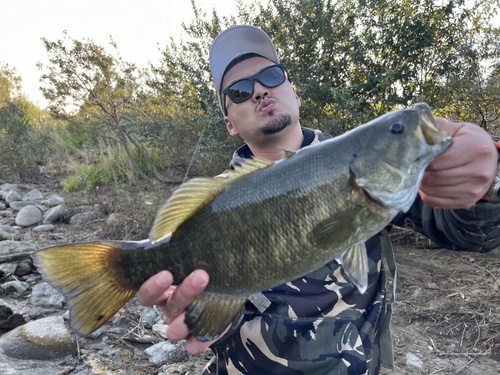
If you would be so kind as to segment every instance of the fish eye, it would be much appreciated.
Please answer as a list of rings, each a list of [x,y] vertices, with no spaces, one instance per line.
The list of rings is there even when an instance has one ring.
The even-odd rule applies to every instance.
[[[389,127],[390,132],[394,134],[402,134],[404,131],[404,127],[401,123],[398,122],[391,124]]]

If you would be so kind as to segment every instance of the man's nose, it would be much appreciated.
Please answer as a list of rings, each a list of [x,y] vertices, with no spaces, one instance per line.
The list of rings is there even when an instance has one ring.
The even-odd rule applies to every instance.
[[[255,80],[254,83],[254,92],[253,99],[256,101],[258,101],[269,95],[268,90],[268,88],[262,85],[259,81]]]

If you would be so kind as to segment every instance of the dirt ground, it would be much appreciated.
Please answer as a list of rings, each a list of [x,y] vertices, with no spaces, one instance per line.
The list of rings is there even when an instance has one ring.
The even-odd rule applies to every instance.
[[[457,252],[434,248],[426,239],[404,230],[397,230],[392,233],[398,267],[397,295],[392,325],[395,357],[395,371],[383,370],[383,375],[443,375],[448,374],[481,375],[500,374],[500,249],[487,254]],[[132,322],[130,331],[126,336],[109,334],[105,346],[102,339],[80,338],[78,358],[58,364],[65,369],[59,374],[110,374],[143,375],[147,374],[184,375],[200,374],[204,365],[211,357],[210,352],[197,356],[190,356],[183,349],[170,354],[169,364],[151,365],[144,351],[150,344],[164,340],[139,325],[140,314],[145,310],[133,298],[118,314],[126,317]],[[102,219],[73,229],[66,223],[59,224],[55,230],[58,234],[33,234],[33,240],[45,243],[55,242],[59,243],[85,239],[89,234],[102,233]],[[422,368],[407,364],[409,355],[419,358]],[[58,192],[56,186],[41,188],[40,190]],[[71,210],[78,211],[73,200]],[[104,191],[100,191],[99,198],[102,202]],[[118,349],[121,355],[115,354]]]
[[[487,254],[463,253],[433,248],[429,248],[429,244],[414,235],[405,235],[404,244],[398,243],[395,250],[398,267],[397,295],[392,327],[395,357],[395,371],[383,370],[383,375],[440,375],[451,374],[474,375],[500,374],[500,250]],[[143,350],[150,345],[147,340],[160,340],[143,328],[138,328],[125,339],[116,337],[113,346],[121,350],[122,355],[119,359],[102,351],[85,350],[79,366],[85,363],[97,374],[157,374],[162,371],[166,374],[185,375],[200,374],[204,364],[212,357],[209,352],[199,356],[189,356],[185,352],[172,355],[169,365],[155,366],[149,364]],[[136,301],[131,301],[120,313],[138,321],[142,310]],[[421,360],[423,368],[419,369],[407,363],[409,353]],[[82,347],[92,348],[92,340],[82,339]]]
[[[392,329],[394,340],[395,362],[395,370],[382,372],[387,375],[406,374],[454,374],[471,375],[500,373],[500,251],[496,250],[488,254],[467,253],[444,250],[435,248],[421,237],[411,234],[403,241],[397,241],[395,252],[398,267],[397,290]],[[409,352],[419,358],[425,368],[419,369],[407,365],[407,356]]]

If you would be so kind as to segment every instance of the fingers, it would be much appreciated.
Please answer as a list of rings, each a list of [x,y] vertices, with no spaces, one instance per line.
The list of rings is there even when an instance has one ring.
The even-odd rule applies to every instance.
[[[163,308],[165,321],[168,325],[184,312],[187,308],[205,288],[209,281],[209,277],[206,271],[202,270],[196,270],[183,280],[183,281],[174,291]]]
[[[199,295],[209,283],[209,276],[206,271],[200,270],[195,270],[178,286],[173,286],[173,277],[171,273],[167,271],[160,272],[149,279],[142,285],[137,294],[137,300],[144,306],[159,305],[163,313],[165,322],[169,325],[167,332],[168,338],[173,341],[187,340],[187,349],[190,354],[198,354],[206,351],[214,341],[204,342],[199,341],[191,335],[188,328],[184,322],[186,309]]]
[[[170,288],[173,282],[173,277],[171,273],[167,271],[162,271],[157,274],[153,276],[144,283],[140,288],[137,294],[137,298],[140,304],[144,306],[160,305],[164,303],[172,292]]]
[[[456,123],[443,119],[437,119],[440,127],[454,139],[451,147],[433,161],[426,170],[420,186],[420,194],[424,202],[436,208],[448,208],[452,209],[469,208],[475,204],[484,194],[488,189],[495,176],[498,160],[498,153],[488,133],[477,126],[469,123]]]

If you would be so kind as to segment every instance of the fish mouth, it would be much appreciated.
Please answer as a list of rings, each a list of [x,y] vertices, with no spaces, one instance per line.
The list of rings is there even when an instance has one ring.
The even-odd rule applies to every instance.
[[[451,137],[447,136],[439,127],[432,113],[431,109],[429,105],[425,103],[419,103],[412,106],[419,112],[420,118],[419,125],[415,132],[417,139],[422,143],[424,143],[430,146],[443,146],[451,142]]]
[[[364,195],[367,200],[372,203],[379,207],[384,209],[388,207],[382,202],[382,201],[375,198],[365,189],[362,189]]]

